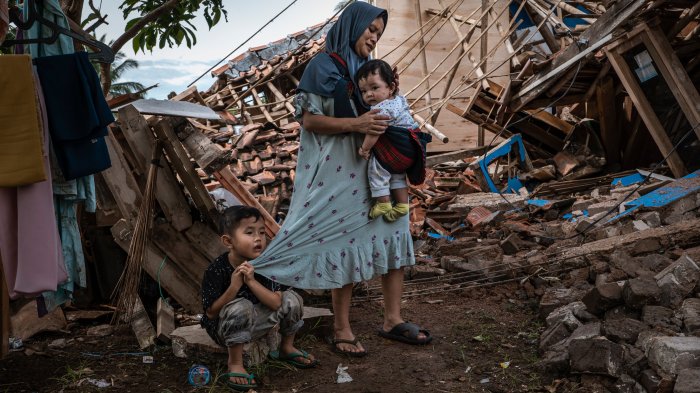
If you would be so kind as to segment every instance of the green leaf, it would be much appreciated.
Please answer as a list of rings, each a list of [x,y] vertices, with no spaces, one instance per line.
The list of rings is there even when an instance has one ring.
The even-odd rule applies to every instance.
[[[125,31],[129,30],[132,26],[141,20],[141,17],[137,17],[137,18],[132,19],[128,21],[125,27]]]
[[[138,53],[139,49],[141,49],[141,34],[137,34],[132,40],[132,47],[134,51],[134,53]]]
[[[178,27],[177,31],[175,34],[175,39],[176,43],[178,46],[181,45],[182,42],[185,36],[185,32],[182,28]]]

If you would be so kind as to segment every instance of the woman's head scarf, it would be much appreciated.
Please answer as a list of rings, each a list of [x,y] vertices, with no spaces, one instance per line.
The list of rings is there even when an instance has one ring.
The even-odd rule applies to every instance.
[[[326,53],[322,53],[314,57],[307,66],[297,89],[327,97],[332,97],[336,84],[343,76],[328,54],[336,53],[346,62],[350,76],[353,80],[356,72],[369,58],[361,58],[355,52],[354,47],[356,42],[364,32],[377,17],[382,17],[386,26],[388,16],[387,11],[364,2],[356,1],[347,7],[329,31],[325,39]]]

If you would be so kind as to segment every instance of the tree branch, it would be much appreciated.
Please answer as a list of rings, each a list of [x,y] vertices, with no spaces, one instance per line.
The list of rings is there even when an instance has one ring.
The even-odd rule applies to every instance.
[[[176,6],[180,0],[169,0],[168,2],[157,8],[144,16],[127,31],[123,33],[120,37],[115,40],[111,47],[114,53],[116,53],[129,41],[137,35],[139,31],[145,27],[149,23],[155,20],[163,14]]]

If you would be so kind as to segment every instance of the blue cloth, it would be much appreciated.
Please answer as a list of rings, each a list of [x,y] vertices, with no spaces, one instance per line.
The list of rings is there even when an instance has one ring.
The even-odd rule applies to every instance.
[[[107,134],[107,125],[113,122],[114,118],[104,98],[96,72],[90,63],[86,52],[78,52],[71,54],[35,58],[46,103],[50,132],[55,153],[64,176],[68,180],[96,173],[107,168],[111,165],[104,138]]]
[[[62,10],[58,0],[45,0],[41,1],[25,1],[23,8],[23,15],[29,15],[29,5],[35,6],[38,12],[46,19],[51,21],[64,28],[69,29],[69,25],[66,17]],[[29,53],[34,57],[42,57],[70,53],[74,53],[73,38],[59,33],[57,41],[51,44],[29,44]],[[47,38],[52,36],[53,32],[51,28],[35,22],[26,33],[28,38],[34,39],[37,38]]]
[[[326,52],[317,55],[308,64],[298,86],[299,90],[327,97],[332,97],[338,81],[343,79],[342,73],[337,67],[328,53],[337,53],[346,63],[350,76],[354,76],[356,72],[369,58],[360,58],[354,51],[354,45],[357,40],[377,17],[382,17],[386,26],[388,16],[386,10],[371,5],[363,2],[355,2],[346,8],[328,33],[325,40]],[[359,89],[355,88],[355,93],[359,97]]]

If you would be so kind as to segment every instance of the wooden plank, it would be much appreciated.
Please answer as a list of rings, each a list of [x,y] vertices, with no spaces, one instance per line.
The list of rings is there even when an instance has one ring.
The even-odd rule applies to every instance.
[[[677,151],[673,151],[673,146],[653,109],[624,59],[614,51],[606,51],[607,56],[635,106],[655,142],[664,156],[670,153],[667,162],[675,177],[681,177],[688,173]]]
[[[221,243],[219,235],[216,232],[206,225],[200,222],[196,222],[183,233],[191,245],[207,258],[212,261],[223,253],[227,251],[226,247]]]
[[[212,143],[210,139],[199,131],[192,127],[185,127],[185,130],[177,136],[183,139],[181,139],[183,145],[189,154],[205,172],[210,174],[229,163],[230,159],[230,151],[226,150],[218,144]]]
[[[195,282],[201,282],[205,271],[208,266],[210,261],[196,251],[183,234],[176,231],[168,222],[155,222],[151,231],[151,240],[159,249],[163,251],[170,261],[179,266],[183,272],[189,276]]]
[[[645,1],[637,0],[620,0],[614,4],[584,32],[579,37],[579,41],[588,43],[583,52],[588,48],[595,47],[598,42],[616,29],[645,4]],[[521,92],[514,96],[511,106],[512,110],[517,110],[533,99],[537,98],[542,92],[547,90],[552,84],[556,82],[556,77],[560,75],[559,71],[555,73],[544,71],[525,83]],[[578,58],[582,51],[578,45],[573,44],[568,47],[552,61],[547,70],[555,70],[564,64],[568,67],[575,64],[569,61],[574,58]],[[537,88],[531,88],[532,91],[524,93],[525,89],[536,84]]]
[[[215,223],[215,217],[218,215],[213,201],[196,172],[188,155],[183,146],[179,141],[167,119],[164,119],[157,122],[154,127],[158,138],[162,140],[169,160],[178,175],[185,186],[196,206],[207,220]]]
[[[612,77],[606,76],[596,88],[596,102],[598,109],[602,142],[605,147],[607,163],[613,165],[619,163],[620,159],[620,154],[621,134],[617,126],[618,122],[617,115],[614,84]]]
[[[189,206],[167,160],[161,159],[156,179],[156,197],[159,205],[170,222],[179,232],[188,228],[193,224]],[[152,132],[145,119],[131,104],[119,110],[119,116],[122,132],[138,161],[141,173],[147,173],[154,139]]]
[[[9,292],[4,273],[1,257],[0,258],[0,341],[1,339],[0,348],[0,358],[4,358],[9,352],[10,317],[10,313]]]
[[[155,341],[156,333],[143,305],[139,297],[135,296],[135,301],[130,314],[131,316],[130,324],[139,344],[139,348],[143,350],[153,345]]]
[[[487,151],[485,146],[483,147],[479,147],[468,149],[445,153],[436,155],[428,156],[426,159],[426,166],[431,167],[438,164],[451,161],[455,161],[460,160],[465,158],[478,156],[483,154]]]
[[[125,158],[120,146],[116,140],[110,129],[108,137],[105,138],[111,162],[111,167],[101,172],[102,177],[113,195],[123,218],[127,219],[130,225],[135,223],[141,203],[142,197],[142,193]]]
[[[190,313],[202,313],[200,286],[201,284],[195,282],[187,275],[181,271],[180,267],[171,262],[169,263],[165,259],[165,255],[150,242],[146,248],[143,269],[150,276],[181,305]],[[117,245],[128,252],[133,232],[124,219],[122,219],[110,229]]]
[[[234,195],[239,201],[245,205],[256,207],[261,213],[265,222],[266,232],[267,236],[271,238],[275,236],[279,230],[280,227],[274,219],[264,208],[253,195],[248,192],[245,186],[231,171],[229,167],[226,167],[214,173],[214,175],[221,185]]]
[[[156,325],[156,337],[160,342],[167,343],[171,343],[170,335],[175,329],[175,319],[174,310],[172,306],[166,302],[163,298],[159,298],[157,302]]]

